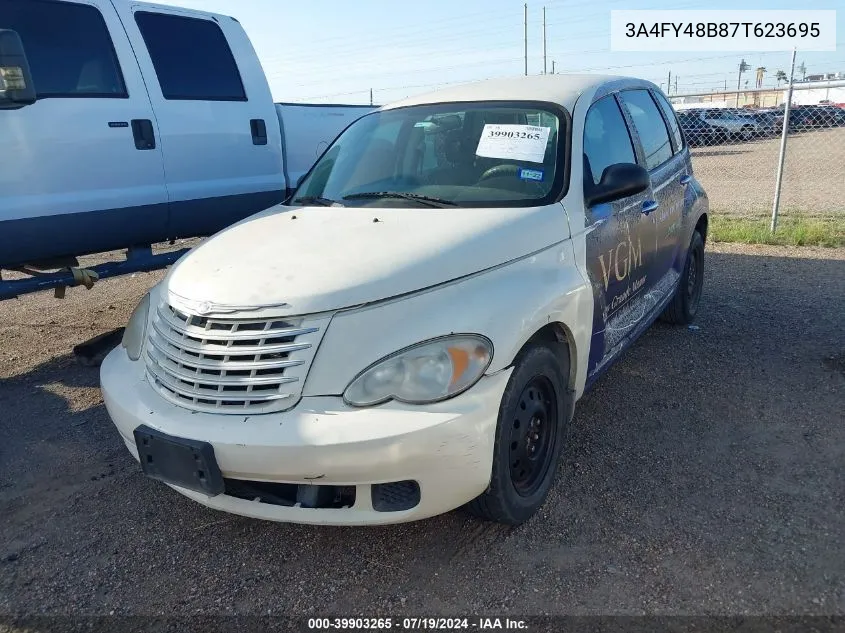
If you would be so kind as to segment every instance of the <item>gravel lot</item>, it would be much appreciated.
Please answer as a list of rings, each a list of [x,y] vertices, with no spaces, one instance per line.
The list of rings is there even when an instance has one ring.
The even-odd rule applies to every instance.
[[[207,510],[142,475],[111,426],[98,391],[98,369],[77,365],[71,354],[72,345],[124,324],[139,297],[162,273],[106,281],[90,291],[71,289],[63,302],[46,293],[0,303],[0,521],[0,614],[325,614],[553,614],[845,614],[845,250],[710,245],[705,293],[697,330],[655,325],[577,407],[572,441],[553,493],[540,514],[519,529],[481,523],[458,512],[415,524],[378,528],[322,528],[260,522]]]
[[[693,166],[696,175],[702,183],[710,198],[711,208],[723,214],[770,214],[775,190],[780,141],[780,136],[746,143],[728,143],[705,147],[692,148]],[[830,128],[790,134],[788,139],[780,210],[785,214],[800,212],[806,215],[845,213],[845,128]]]

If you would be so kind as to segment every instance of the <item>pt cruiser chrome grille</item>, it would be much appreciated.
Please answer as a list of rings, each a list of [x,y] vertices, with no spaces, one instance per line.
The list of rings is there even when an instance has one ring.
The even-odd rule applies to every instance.
[[[320,335],[320,323],[305,325],[302,319],[279,318],[269,319],[212,318],[188,315],[166,304],[158,306],[151,325],[146,348],[146,365],[148,381],[169,401],[189,409],[217,413],[240,414],[254,414],[275,412],[292,408],[297,402]]]

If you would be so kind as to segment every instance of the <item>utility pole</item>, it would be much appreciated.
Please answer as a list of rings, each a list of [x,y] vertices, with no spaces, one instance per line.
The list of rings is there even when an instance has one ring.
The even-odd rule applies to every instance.
[[[552,74],[555,74],[555,60],[552,60]]]
[[[370,92],[370,106],[374,105],[373,104],[373,90],[371,87]]]
[[[749,68],[748,64],[742,58],[739,68],[738,79],[737,84],[736,103],[735,107],[739,108],[739,96],[741,77],[743,72]]]
[[[546,7],[543,7],[543,74],[547,74],[547,49],[546,26]]]
[[[678,77],[676,74],[675,81],[675,93],[677,96],[678,90]]]
[[[528,6],[525,2],[524,9],[524,43],[525,65],[525,75],[528,76]]]
[[[672,80],[671,74],[671,70],[670,70],[668,75],[667,88],[667,96],[671,91],[671,78]]]

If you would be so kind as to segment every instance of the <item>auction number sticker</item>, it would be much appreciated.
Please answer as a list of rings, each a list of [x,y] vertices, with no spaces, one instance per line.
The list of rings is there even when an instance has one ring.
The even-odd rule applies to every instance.
[[[485,124],[476,151],[476,155],[482,157],[512,160],[522,162],[543,163],[551,128],[534,126],[510,124]]]

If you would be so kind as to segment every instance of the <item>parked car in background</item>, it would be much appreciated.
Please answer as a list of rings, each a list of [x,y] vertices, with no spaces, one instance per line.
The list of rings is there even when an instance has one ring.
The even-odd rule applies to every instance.
[[[690,145],[694,147],[714,145],[724,141],[726,137],[724,130],[709,123],[694,112],[686,111],[682,111],[677,114],[680,126]]]
[[[0,268],[51,261],[65,266],[76,256],[179,238],[209,235],[250,215],[282,202],[325,147],[353,120],[373,107],[276,105],[256,53],[241,25],[231,17],[181,8],[107,0],[1,0],[0,9],[0,66],[20,69],[16,87],[0,89]]]
[[[795,105],[790,108],[790,129],[796,131],[805,131],[835,127],[845,126],[845,110],[834,105]]]
[[[806,119],[806,123],[816,128],[840,127],[845,125],[845,110],[833,105],[819,105],[810,108]]]
[[[519,525],[539,511],[555,480],[576,401],[659,316],[674,324],[688,324],[697,314],[703,286],[708,199],[693,172],[690,154],[671,105],[656,85],[641,79],[590,75],[546,75],[479,82],[405,100],[358,119],[323,154],[286,205],[267,210],[219,233],[183,257],[139,304],[127,325],[124,340],[101,364],[101,385],[106,407],[124,444],[148,476],[211,508],[262,519],[319,524],[384,524],[418,520],[463,506],[484,519]]]
[[[745,141],[752,140],[760,134],[760,127],[756,121],[751,117],[726,108],[715,108],[706,110],[699,112],[699,117],[709,124],[721,130],[729,138],[733,140],[741,140]]]
[[[778,135],[782,132],[783,120],[783,113],[778,114],[775,110],[762,109],[749,111],[744,115],[753,119],[757,125],[757,135],[760,137],[770,137]]]

